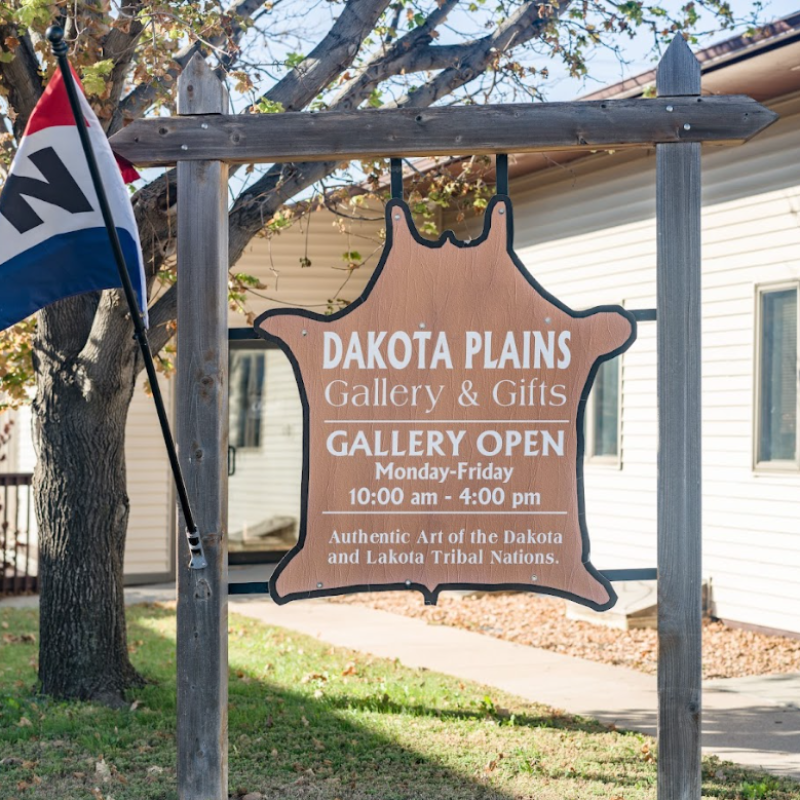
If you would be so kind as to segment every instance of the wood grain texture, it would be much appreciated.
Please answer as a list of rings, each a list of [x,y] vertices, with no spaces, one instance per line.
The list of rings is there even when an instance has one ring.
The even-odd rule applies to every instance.
[[[177,697],[178,793],[180,800],[227,800],[227,706],[228,702],[227,615],[227,448],[228,424],[227,387],[227,279],[228,273],[227,166],[217,161],[178,164],[178,338],[177,412],[179,453],[209,565],[205,570],[188,569],[188,548],[181,519],[177,563],[178,599]],[[222,111],[226,100],[215,75],[195,57],[179,82],[180,111],[188,113]]]
[[[179,79],[178,88],[178,113],[182,115],[203,115],[210,114],[219,115],[225,112],[228,106],[228,93],[223,83],[216,78],[215,74],[200,52],[196,52]]]
[[[584,102],[501,105],[308,113],[297,112],[263,115],[223,115],[215,119],[199,117],[160,118],[135,121],[111,138],[113,150],[140,166],[170,165],[180,160],[220,159],[232,163],[329,160],[371,157],[512,153],[570,149],[629,148],[664,142],[714,142],[718,144],[740,144],[777,120],[777,114],[749,98],[740,96],[677,97]]]
[[[701,184],[699,144],[664,144],[657,146],[657,324],[659,436],[657,503],[658,599],[659,660],[658,665],[658,800],[701,800],[700,722],[701,718],[701,556],[702,552],[701,495]],[[700,93],[700,68],[682,37],[676,37],[662,60],[658,73],[658,93]]]
[[[657,69],[656,83],[658,96],[696,96],[700,94],[701,78],[701,67],[681,33],[676,33]]]

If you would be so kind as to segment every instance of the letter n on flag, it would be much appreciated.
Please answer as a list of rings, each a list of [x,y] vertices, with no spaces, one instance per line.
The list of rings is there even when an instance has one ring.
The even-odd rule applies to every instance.
[[[122,287],[118,271],[60,71],[56,71],[31,115],[0,195],[0,330],[5,329],[55,301],[85,292]],[[78,82],[81,105],[130,276],[146,321],[146,291],[140,243],[129,195],[123,179],[134,180],[138,177],[130,165],[120,168],[101,127]]]

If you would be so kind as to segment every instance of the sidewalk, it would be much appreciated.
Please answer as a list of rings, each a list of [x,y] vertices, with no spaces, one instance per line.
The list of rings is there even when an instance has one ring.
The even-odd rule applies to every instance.
[[[530,700],[629,729],[655,735],[657,700],[655,677],[620,667],[592,662],[444,626],[429,626],[423,621],[353,605],[342,605],[313,600],[277,606],[266,596],[234,596],[230,598],[231,611],[309,635],[331,644],[399,661],[410,667],[423,667],[487,685]],[[706,681],[703,694],[703,752],[800,780],[800,674]],[[126,600],[129,604],[174,600],[173,585],[127,588]],[[17,598],[0,602],[4,606],[35,606],[38,598]],[[243,574],[233,580],[251,579]]]

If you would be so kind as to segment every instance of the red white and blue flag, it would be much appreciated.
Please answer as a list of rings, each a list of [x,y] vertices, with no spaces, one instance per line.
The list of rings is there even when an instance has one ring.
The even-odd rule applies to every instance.
[[[30,118],[0,195],[0,330],[5,329],[55,301],[86,292],[121,287],[121,282],[61,73],[56,70]],[[129,194],[125,184],[138,177],[132,167],[118,164],[100,124],[87,101],[76,77],[81,105],[130,276],[146,321],[146,290],[141,249]]]

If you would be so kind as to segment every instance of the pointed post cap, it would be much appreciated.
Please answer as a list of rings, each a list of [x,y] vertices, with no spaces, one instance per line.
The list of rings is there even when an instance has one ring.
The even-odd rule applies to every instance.
[[[208,65],[201,53],[197,51],[192,57],[181,74],[178,81],[178,113],[182,115],[199,114],[220,114],[227,112],[228,100],[227,90],[212,68]]]
[[[657,68],[656,86],[658,95],[663,96],[698,95],[701,93],[701,66],[680,31],[675,36],[666,51]]]

